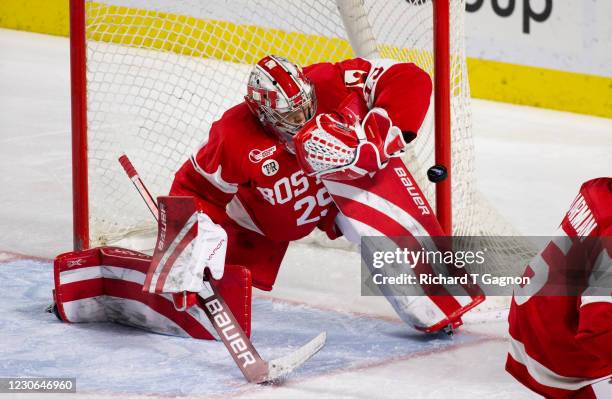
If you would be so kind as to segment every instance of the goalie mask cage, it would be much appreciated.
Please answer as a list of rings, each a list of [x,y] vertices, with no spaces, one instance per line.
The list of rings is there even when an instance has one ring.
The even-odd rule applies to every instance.
[[[209,127],[226,109],[242,101],[250,66],[266,54],[280,55],[303,65],[319,62],[334,62],[357,56],[368,58],[388,58],[416,63],[433,77],[434,89],[430,109],[417,138],[411,145],[405,161],[436,211],[444,230],[458,235],[515,234],[476,194],[473,172],[473,146],[470,127],[469,94],[463,28],[465,0],[100,0],[70,0],[74,211],[74,244],[76,249],[111,244],[143,249],[142,237],[154,237],[156,228],[145,206],[124,175],[116,159],[124,151],[130,156],[153,194],[167,194],[175,171],[206,138]],[[427,169],[437,163],[447,166],[449,178],[435,186],[426,179]],[[514,242],[502,251],[524,254],[524,244]]]

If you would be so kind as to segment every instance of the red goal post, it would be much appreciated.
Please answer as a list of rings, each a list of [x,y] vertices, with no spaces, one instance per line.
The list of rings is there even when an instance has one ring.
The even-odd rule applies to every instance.
[[[133,122],[151,134],[142,143],[158,145],[150,136],[162,134],[169,129],[155,130],[155,120],[143,120],[145,113],[155,114],[157,103],[145,111],[137,110],[166,97],[162,93],[152,101],[148,98],[129,98],[134,93],[150,93],[156,90],[154,81],[148,76],[142,79],[142,88],[125,88],[119,85],[138,80],[138,73],[151,73],[149,66],[161,69],[163,77],[180,80],[171,69],[180,64],[197,63],[196,57],[231,63],[232,68],[239,64],[247,65],[267,51],[279,53],[297,61],[316,59],[314,48],[321,49],[319,55],[333,58],[372,55],[416,62],[434,76],[433,110],[430,124],[422,128],[436,131],[421,133],[424,142],[411,157],[419,162],[420,185],[428,185],[425,191],[431,201],[435,200],[437,215],[445,231],[452,232],[453,204],[451,200],[451,187],[458,186],[462,192],[454,191],[463,208],[472,206],[471,169],[471,138],[469,128],[469,100],[463,40],[463,22],[464,0],[418,0],[396,1],[368,0],[319,0],[311,7],[295,10],[278,10],[285,6],[304,7],[301,1],[293,0],[276,2],[273,20],[278,25],[260,27],[248,18],[260,11],[257,7],[251,12],[236,10],[246,21],[220,20],[227,13],[220,7],[207,5],[206,13],[193,1],[164,0],[151,2],[165,5],[158,9],[142,10],[143,0],[109,1],[70,0],[70,17],[74,247],[78,249],[109,242],[101,229],[92,237],[92,224],[105,223],[112,227],[117,223],[108,220],[137,211],[122,203],[121,185],[129,186],[128,182],[119,180],[116,187],[107,181],[98,184],[108,191],[91,192],[92,179],[107,179],[110,172],[99,170],[106,161],[109,169],[116,167],[116,154],[108,154],[108,161],[91,153],[99,148],[98,141],[112,142],[115,136],[99,138],[111,130],[100,121],[113,122],[114,116],[126,121],[126,137]],[[435,186],[423,179],[425,170],[435,163],[446,166],[449,174],[448,178]],[[195,130],[202,129],[225,105],[205,102],[207,121],[194,123]],[[195,36],[173,41],[171,37],[184,34],[188,27],[190,32],[200,29],[209,35],[203,44],[193,40]],[[107,202],[108,216],[92,216],[92,194],[98,200]],[[138,63],[132,60],[139,57],[147,67],[141,71],[122,71],[121,60],[130,60],[129,69]],[[194,66],[194,70],[208,71],[216,77],[225,67]],[[248,35],[250,42],[233,48],[234,36]],[[181,111],[171,111],[166,116],[180,127]],[[304,11],[304,21],[293,21],[288,17],[299,13]],[[461,154],[461,164],[451,164],[451,154]],[[451,184],[451,175],[463,179],[460,185]],[[90,120],[95,122],[96,138],[92,139]],[[359,19],[366,20],[367,26],[350,24]],[[133,110],[136,121],[130,121],[126,110]],[[192,149],[180,148],[185,160]],[[113,99],[127,102],[114,109]],[[109,96],[108,90],[116,90],[121,95]],[[222,94],[228,87],[221,85],[216,89]],[[210,12],[216,13],[214,18],[206,19]],[[255,48],[252,54],[237,56]],[[166,166],[165,162],[144,160]],[[153,29],[157,36],[146,37]],[[188,93],[195,99],[199,93]],[[113,129],[124,129],[119,123]],[[452,124],[461,124],[454,131]],[[93,159],[97,169],[90,167]],[[220,40],[211,36],[219,33]],[[254,43],[265,43],[256,48]],[[163,157],[164,151],[154,156]]]
[[[90,248],[89,231],[88,181],[87,142],[87,90],[86,67],[86,39],[85,0],[70,0],[70,52],[71,104],[72,142],[72,174],[73,196],[73,245],[75,250],[81,250]]]
[[[452,202],[451,181],[452,175],[451,160],[451,113],[450,80],[451,76],[450,63],[450,0],[434,0],[434,53],[435,65],[434,69],[435,111],[435,160],[437,165],[445,166],[448,174],[445,180],[436,184],[436,215],[445,233],[452,235]]]

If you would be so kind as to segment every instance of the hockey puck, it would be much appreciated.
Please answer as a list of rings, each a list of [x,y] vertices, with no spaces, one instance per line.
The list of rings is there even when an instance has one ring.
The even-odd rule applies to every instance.
[[[427,174],[429,180],[434,183],[438,183],[441,182],[447,178],[448,174],[446,167],[442,165],[434,165],[428,169]]]

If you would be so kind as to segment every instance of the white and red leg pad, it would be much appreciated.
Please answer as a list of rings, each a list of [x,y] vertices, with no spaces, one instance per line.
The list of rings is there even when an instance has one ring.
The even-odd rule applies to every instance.
[[[55,301],[62,320],[73,323],[110,321],[140,328],[157,333],[203,339],[217,339],[217,335],[202,308],[196,305],[185,311],[176,310],[170,294],[151,294],[143,291],[143,286],[151,260],[150,256],[130,250],[113,247],[101,247],[88,250],[65,253],[57,256],[54,261]],[[252,288],[250,271],[242,266],[226,265],[225,273],[222,279],[214,282],[245,333],[250,337],[251,325],[251,292]]]
[[[379,171],[371,177],[367,176],[355,180],[335,181],[322,179],[340,212],[337,218],[338,226],[350,241],[360,244],[360,237],[375,236],[388,237],[396,248],[421,248],[429,250],[444,250],[439,243],[448,242],[443,231],[426,199],[402,161],[397,158],[391,158],[386,168]],[[461,315],[483,301],[485,297],[480,287],[456,285],[451,286],[428,284],[420,286],[421,295],[400,295],[383,292],[400,317],[411,326],[426,332],[433,332],[450,325],[457,326],[461,324]],[[440,270],[444,265],[429,264],[421,262],[413,269],[407,266],[400,272],[411,273],[417,276],[423,273],[432,274],[434,271],[454,275],[462,273],[462,269]],[[392,273],[389,268],[383,267],[376,272]]]

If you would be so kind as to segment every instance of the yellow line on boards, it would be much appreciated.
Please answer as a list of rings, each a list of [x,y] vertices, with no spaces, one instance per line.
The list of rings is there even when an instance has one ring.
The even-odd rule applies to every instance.
[[[472,97],[558,110],[612,118],[612,78],[533,67],[479,59],[468,58],[468,72]]]
[[[285,56],[302,65],[324,61],[333,62],[355,56],[347,40],[248,25],[236,24],[225,21],[207,20],[169,13],[109,5],[99,2],[87,2],[88,25],[96,28],[87,36],[91,40],[108,42],[129,46],[150,48],[195,57],[213,58],[233,62],[251,64],[266,55],[272,53]],[[467,58],[471,93],[473,97],[612,118],[612,78],[479,59]],[[68,0],[0,0],[0,27],[63,36],[67,36],[69,31]],[[429,54],[408,49],[399,49],[383,45],[380,53],[418,60],[427,59]]]

